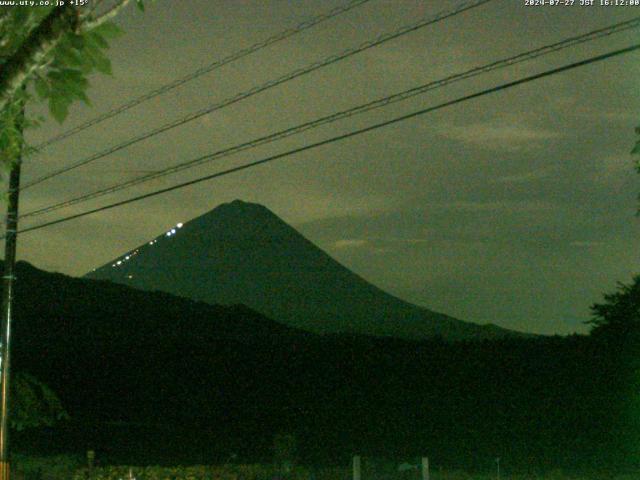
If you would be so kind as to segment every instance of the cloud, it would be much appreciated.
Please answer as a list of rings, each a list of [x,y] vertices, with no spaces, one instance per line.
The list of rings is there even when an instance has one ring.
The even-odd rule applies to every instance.
[[[599,165],[599,174],[603,174],[607,175],[612,174],[616,174],[623,172],[633,173],[634,169],[634,160],[630,154],[628,155],[612,155],[602,158]]]
[[[332,246],[337,249],[354,248],[360,248],[365,246],[368,244],[367,240],[359,239],[340,239],[342,240],[335,241]]]
[[[603,242],[595,241],[574,241],[570,243],[571,246],[581,248],[588,248],[600,246],[604,244]]]
[[[550,174],[554,173],[557,169],[556,167],[547,167],[540,169],[536,170],[518,174],[503,176],[493,180],[494,183],[523,183],[542,179],[547,178]]]
[[[287,203],[286,208],[275,209],[276,213],[295,226],[302,222],[308,222],[331,218],[359,215],[370,215],[379,214],[390,211],[397,207],[398,201],[386,195],[364,194],[360,192],[347,193],[331,191],[323,191],[313,190],[311,186],[306,185],[306,190],[301,193],[295,189],[300,187],[299,183],[279,189],[273,201],[267,201],[260,199],[255,201],[268,205],[276,204],[280,198],[298,198],[300,201]]]
[[[602,117],[608,120],[623,123],[634,122],[638,122],[638,116],[636,113],[627,111],[612,111],[606,112],[601,114]]]
[[[503,202],[460,202],[438,203],[431,203],[427,206],[437,208],[473,212],[507,210],[513,212],[549,211],[555,209],[554,205],[548,202],[538,201],[507,201]]]
[[[602,186],[608,190],[615,189],[623,189],[629,178],[634,176],[635,172],[633,155],[628,154],[622,154],[618,155],[604,155],[596,160],[595,167],[592,172],[592,179],[594,184]]]
[[[608,121],[621,124],[636,123],[640,123],[637,113],[629,110],[615,110],[603,111],[593,108],[581,108],[581,109],[572,113],[569,111],[568,113],[580,118],[587,118],[590,120],[597,118],[603,119]]]
[[[417,244],[421,244],[430,242],[430,240],[429,239],[421,238],[405,238],[407,239],[399,238],[395,238],[393,239],[389,239],[389,241],[400,242],[398,243]]]
[[[421,244],[430,243],[432,240],[428,238],[405,237],[398,237],[383,236],[379,237],[372,238],[372,241],[388,244],[400,244],[417,245]]]
[[[437,130],[440,135],[450,139],[463,142],[493,150],[503,150],[512,151],[541,146],[546,141],[561,138],[561,134],[554,131],[531,127],[520,123],[475,123],[464,126],[446,125]]]

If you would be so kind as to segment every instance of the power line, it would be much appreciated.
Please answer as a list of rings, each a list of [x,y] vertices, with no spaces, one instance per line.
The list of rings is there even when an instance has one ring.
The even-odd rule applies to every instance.
[[[25,233],[69,221],[92,214],[122,206],[216,178],[224,176],[306,151],[349,138],[435,111],[473,99],[494,93],[582,66],[604,60],[640,49],[640,43],[631,46],[569,64],[540,73],[509,82],[430,107],[407,114],[344,134],[268,157],[259,160],[195,179],[104,206],[20,230],[18,233]]]
[[[640,26],[640,16],[629,20],[550,44],[453,75],[348,109],[265,136],[181,163],[157,171],[153,171],[125,182],[120,183],[85,194],[45,207],[31,211],[21,216],[23,218],[37,216],[90,200],[206,163],[215,160],[219,159],[278,140],[327,124],[407,99],[434,89],[442,87],[452,83],[530,60],[579,44],[591,41]]]
[[[235,52],[219,60],[215,61],[169,83],[148,92],[85,122],[56,136],[52,137],[36,146],[35,149],[39,151],[53,144],[63,140],[128,110],[140,104],[172,90],[203,75],[281,41],[348,11],[367,3],[372,0],[354,0],[346,5],[338,7],[318,16],[308,19],[294,27],[282,31],[262,41]]]
[[[493,0],[471,0],[463,3],[453,9],[442,11],[434,16],[428,17],[389,33],[382,34],[374,39],[364,42],[358,46],[330,56],[324,59],[293,71],[278,78],[267,82],[215,104],[209,106],[196,112],[130,139],[56,171],[52,172],[25,184],[21,189],[23,190],[107,156],[149,138],[197,119],[212,112],[231,105],[257,94],[332,64],[379,45],[427,26],[436,23],[492,1]]]

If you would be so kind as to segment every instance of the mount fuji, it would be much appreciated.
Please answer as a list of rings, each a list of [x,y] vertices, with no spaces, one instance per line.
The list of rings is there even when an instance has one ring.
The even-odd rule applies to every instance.
[[[211,304],[243,304],[281,323],[316,333],[346,333],[414,339],[422,339],[439,336],[447,340],[467,340],[503,337],[522,334],[492,325],[482,325],[466,322],[411,304],[381,290],[339,263],[262,205],[237,200],[222,205],[184,224],[180,223],[162,234],[85,275],[85,278],[107,280],[147,291],[157,290]]]

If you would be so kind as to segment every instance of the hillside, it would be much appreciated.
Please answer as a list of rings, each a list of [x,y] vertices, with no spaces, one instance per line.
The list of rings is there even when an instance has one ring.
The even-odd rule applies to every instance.
[[[146,290],[158,290],[213,304],[244,304],[276,320],[297,328],[320,333],[352,333],[413,339],[437,336],[450,340],[496,338],[517,333],[491,325],[480,325],[466,322],[410,304],[379,289],[340,264],[263,206],[237,200],[228,204],[224,204],[193,220],[175,227],[159,236],[87,274],[86,278],[108,280]]]
[[[102,460],[130,463],[210,463],[227,459],[232,452],[249,462],[270,460],[274,434],[287,431],[296,435],[300,458],[308,462],[346,462],[352,453],[401,457],[427,453],[441,465],[481,467],[499,454],[514,466],[538,468],[613,463],[626,459],[634,424],[618,417],[627,382],[609,352],[587,338],[507,338],[480,342],[406,341],[398,339],[334,334],[318,336],[278,324],[245,307],[212,306],[158,292],[147,292],[107,282],[79,279],[42,271],[20,262],[16,290],[13,354],[13,369],[33,374],[57,392],[72,417],[71,423],[38,432],[24,432],[13,437],[20,450],[44,452],[95,449]]]

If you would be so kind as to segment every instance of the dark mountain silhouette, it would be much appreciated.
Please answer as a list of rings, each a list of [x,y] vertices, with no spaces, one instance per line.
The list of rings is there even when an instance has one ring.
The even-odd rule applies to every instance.
[[[629,464],[639,429],[619,412],[626,412],[629,367],[609,349],[587,337],[514,337],[470,342],[446,342],[436,338],[420,342],[354,335],[317,335],[281,325],[244,306],[215,306],[159,292],[148,292],[104,281],[80,279],[44,272],[22,262],[18,264],[13,342],[13,368],[41,379],[58,394],[73,421],[54,428],[13,434],[13,448],[32,453],[83,452],[92,447],[101,462],[130,464],[223,462],[236,452],[242,462],[270,461],[274,435],[284,431],[297,437],[299,461],[347,464],[352,453],[407,459],[427,453],[439,465],[485,471],[498,454],[512,469],[599,468]]]
[[[265,207],[237,200],[222,205],[199,217],[175,228],[144,245],[87,274],[86,278],[108,280],[146,290],[158,290],[213,304],[244,304],[278,321],[312,332],[346,332],[413,339],[437,336],[451,340],[493,338],[516,333],[494,326],[469,323],[410,304],[380,290],[334,260]]]

